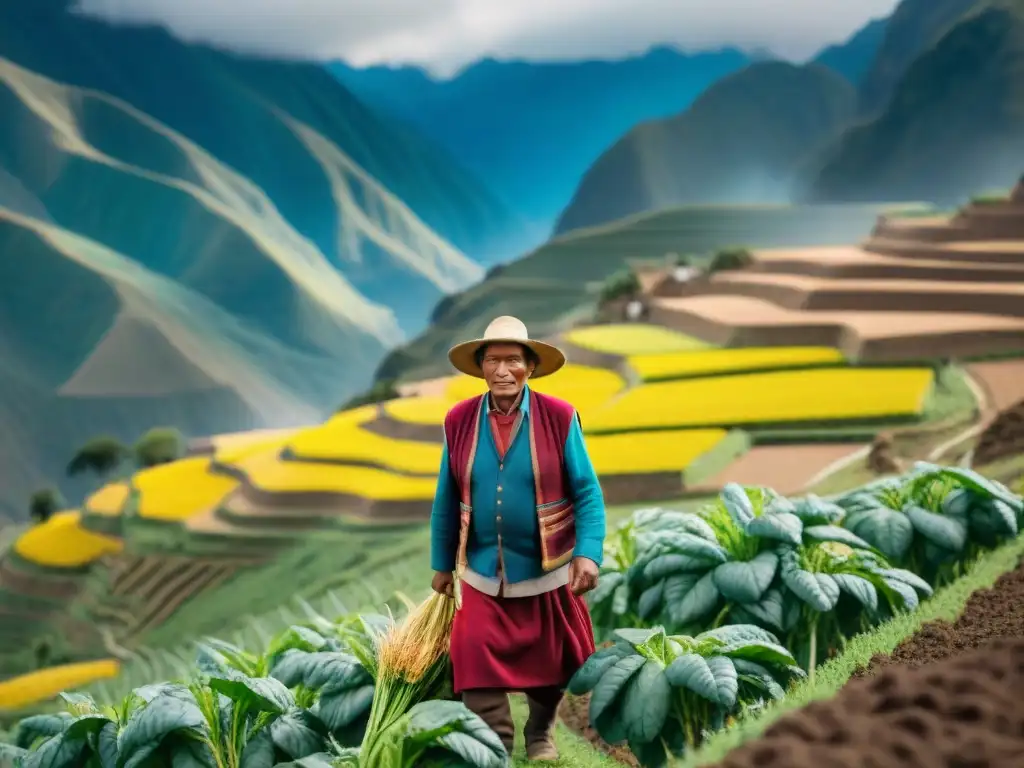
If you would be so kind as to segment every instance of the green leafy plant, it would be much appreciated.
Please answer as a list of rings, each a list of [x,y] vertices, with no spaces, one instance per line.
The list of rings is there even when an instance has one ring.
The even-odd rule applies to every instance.
[[[639,293],[641,289],[639,278],[632,269],[624,269],[608,277],[602,285],[599,297],[599,304],[603,305],[620,298],[630,297]]]
[[[781,698],[792,677],[804,676],[789,653],[770,632],[754,626],[732,625],[693,636],[668,635],[663,628],[617,630],[615,643],[594,653],[570,681],[568,691],[576,695],[590,693],[589,715],[591,724],[609,744],[626,744],[646,768],[662,768],[672,758],[700,745],[709,733],[722,727],[747,706],[761,706],[766,700]]]
[[[1024,512],[1024,502],[1009,489],[968,469],[920,463],[905,476],[866,486],[839,498],[836,502],[847,510],[844,526],[881,552],[893,563],[909,569],[937,587],[955,578],[964,565],[974,560],[981,551],[992,548],[1017,535]]]

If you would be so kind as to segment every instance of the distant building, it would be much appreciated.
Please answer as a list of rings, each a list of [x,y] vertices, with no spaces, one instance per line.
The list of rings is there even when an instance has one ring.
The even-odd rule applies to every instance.
[[[675,282],[682,283],[688,282],[696,277],[700,274],[700,270],[696,268],[687,266],[677,266],[672,271],[672,277]]]
[[[627,320],[634,322],[645,318],[647,314],[647,309],[645,303],[639,299],[633,299],[626,304],[625,311],[625,315]]]

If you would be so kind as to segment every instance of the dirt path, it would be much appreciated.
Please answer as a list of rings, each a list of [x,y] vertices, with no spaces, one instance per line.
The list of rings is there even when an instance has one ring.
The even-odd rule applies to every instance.
[[[992,588],[973,594],[957,622],[930,622],[898,646],[891,657],[878,656],[832,699],[812,704],[779,720],[760,738],[737,749],[718,765],[722,768],[812,768],[823,765],[841,768],[869,765],[878,768],[930,768],[949,765],[976,768],[1007,768],[1024,766],[1024,696],[1019,695],[1024,682],[1024,614],[1019,607],[1024,599],[1024,566],[1000,578]]]
[[[865,445],[853,443],[814,443],[812,444],[768,446],[755,447],[720,472],[703,482],[695,490],[705,489],[717,493],[726,483],[735,482],[744,485],[769,486],[782,495],[792,495],[800,493],[830,466],[852,455],[864,451]]]

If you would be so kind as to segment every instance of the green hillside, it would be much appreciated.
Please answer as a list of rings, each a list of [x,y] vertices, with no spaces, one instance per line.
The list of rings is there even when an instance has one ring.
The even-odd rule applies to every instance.
[[[755,64],[712,85],[689,109],[676,117],[640,124],[607,150],[587,172],[557,224],[558,234],[644,211],[685,204],[782,202],[788,199],[790,177],[796,162],[809,150],[830,138],[855,113],[856,93],[852,84],[838,73],[819,65],[797,66],[779,61]]]
[[[900,199],[926,199],[942,203],[955,203],[970,191],[1007,187],[1016,180],[1024,150],[1024,5],[1010,3],[996,3],[970,14],[916,60],[898,85],[887,108],[875,120],[849,130],[825,156],[810,186],[809,198],[820,200],[872,200],[881,194]]]
[[[632,261],[661,260],[671,254],[709,254],[718,249],[739,245],[778,247],[856,242],[870,231],[883,207],[875,205],[802,206],[696,206],[676,208],[626,219],[607,225],[580,230],[558,237],[519,260],[491,273],[484,281],[451,298],[447,298],[435,309],[432,326],[410,343],[391,352],[377,371],[378,379],[399,378],[406,381],[451,374],[446,351],[457,341],[478,336],[493,317],[508,312],[526,321],[533,336],[540,337],[560,331],[580,317],[592,313],[603,280]]]
[[[59,3],[0,3],[0,346],[5,356],[0,385],[0,517],[25,518],[30,491],[56,481],[73,501],[86,486],[65,480],[63,469],[77,446],[100,432],[131,442],[153,425],[173,424],[190,435],[308,422],[367,385],[385,350],[421,329],[438,298],[480,280],[487,260],[508,255],[515,247],[516,221],[479,181],[426,139],[371,112],[318,66],[238,57],[182,43],[156,27],[115,27],[66,12]]]

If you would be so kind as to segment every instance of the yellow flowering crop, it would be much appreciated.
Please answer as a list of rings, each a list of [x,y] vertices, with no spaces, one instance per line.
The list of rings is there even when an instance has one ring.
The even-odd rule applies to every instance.
[[[81,514],[77,511],[64,511],[54,514],[48,521],[30,528],[17,539],[14,546],[18,555],[31,562],[44,566],[58,568],[77,568],[88,564],[107,554],[120,552],[124,543],[119,539],[87,530],[81,526]]]
[[[62,692],[70,691],[98,680],[112,678],[119,673],[119,663],[114,659],[103,659],[95,661],[66,664],[38,670],[5,680],[0,681],[0,709],[15,710],[54,698]]]
[[[657,354],[639,354],[630,356],[627,362],[644,381],[662,380],[747,370],[765,370],[842,363],[845,356],[838,350],[827,347],[765,347],[760,348],[711,349]]]
[[[377,469],[349,466],[333,466],[329,464],[297,461],[282,461],[275,452],[251,456],[233,465],[245,473],[252,485],[267,492],[329,492],[350,494],[377,500],[412,500],[433,498],[436,485],[436,477],[419,478],[400,475]],[[440,460],[439,448],[434,446],[436,463]]]
[[[412,424],[441,426],[448,411],[456,401],[447,397],[433,396],[415,396],[400,398],[386,402],[384,406],[385,412],[393,419]],[[440,429],[437,435],[440,443],[441,434]],[[482,380],[478,385],[483,386]]]
[[[595,351],[626,356],[633,355],[679,352],[705,348],[707,344],[699,340],[657,325],[637,324],[610,324],[583,327],[572,330],[565,334],[565,338],[576,346]]]
[[[625,381],[617,374],[612,371],[588,366],[568,364],[554,374],[529,382],[530,387],[535,390],[570,402],[580,413],[585,421],[588,415],[607,403],[626,386]],[[483,394],[487,389],[484,380],[468,376],[459,376],[449,384],[446,393],[452,402]]]
[[[724,429],[697,429],[623,433],[619,434],[590,436],[586,442],[588,451],[595,469],[600,476],[654,472],[682,471],[695,459],[717,445],[728,433]]]
[[[357,420],[332,419],[319,427],[302,431],[288,445],[297,458],[314,458],[339,461],[354,461],[371,462],[384,467],[412,473],[425,474],[437,473],[440,462],[441,449],[440,445],[441,431],[438,429],[438,443],[391,439],[365,429],[361,425],[377,417],[374,408]]]
[[[220,435],[213,438],[214,448],[214,454],[218,460],[233,460],[257,451],[276,446],[281,447],[300,430],[291,427],[290,429],[269,429]]]
[[[184,520],[215,505],[238,484],[234,478],[210,472],[210,459],[204,456],[186,458],[140,471],[133,477],[133,484],[140,494],[138,514],[145,518],[169,521]]]
[[[828,368],[812,370],[785,371],[651,383],[630,390],[592,418],[588,427],[595,432],[678,426],[720,426],[765,423],[832,421],[914,415],[920,413],[930,389],[933,372],[925,368],[889,369]]]
[[[87,513],[106,516],[117,516],[121,514],[129,497],[130,489],[127,483],[121,482],[115,482],[107,484],[87,498],[83,506]]]

